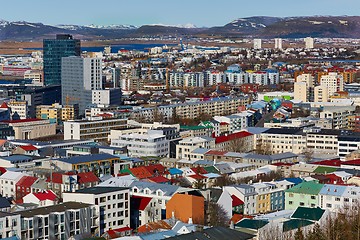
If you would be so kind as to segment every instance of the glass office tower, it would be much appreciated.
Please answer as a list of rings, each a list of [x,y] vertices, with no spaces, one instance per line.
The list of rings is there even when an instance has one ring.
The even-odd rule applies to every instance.
[[[61,35],[56,35],[56,39],[43,39],[43,50],[44,72],[44,83],[46,86],[51,85],[61,85],[61,61],[62,57],[76,56],[80,56],[81,52],[80,44],[80,40],[73,39],[72,35],[63,34]]]

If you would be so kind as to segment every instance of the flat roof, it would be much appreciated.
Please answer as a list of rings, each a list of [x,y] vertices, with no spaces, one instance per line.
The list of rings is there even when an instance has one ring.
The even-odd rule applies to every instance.
[[[129,189],[130,188],[122,187],[93,187],[91,188],[87,188],[78,190],[74,193],[91,194],[101,194],[113,192],[125,190]]]
[[[46,207],[42,207],[18,212],[22,217],[29,218],[33,217],[37,215],[47,215],[51,213],[62,212],[67,211],[65,210],[78,209],[85,208],[93,205],[89,204],[76,202],[66,202],[61,204]]]

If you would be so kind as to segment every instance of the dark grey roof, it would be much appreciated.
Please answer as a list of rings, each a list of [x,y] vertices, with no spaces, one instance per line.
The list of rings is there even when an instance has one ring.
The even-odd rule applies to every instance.
[[[33,158],[29,156],[23,155],[10,155],[12,156],[3,157],[1,158],[8,161],[12,163],[28,162],[29,161],[33,160]]]
[[[244,240],[251,239],[255,236],[250,234],[223,227],[211,227],[213,228],[205,229],[200,232],[193,232],[188,234],[184,234],[173,237],[167,238],[170,240],[196,240],[218,240],[231,239]]]
[[[272,134],[292,134],[301,135],[303,134],[302,129],[296,128],[271,128],[267,130],[263,133]]]
[[[286,153],[274,154],[270,155],[252,154],[248,154],[242,158],[247,159],[252,159],[265,160],[270,162],[275,160],[279,160],[291,158],[293,158],[299,156],[295,154],[290,152],[284,152]]]
[[[5,198],[4,197],[0,197],[0,208],[7,208],[11,206],[10,202]]]
[[[120,187],[93,187],[91,188],[87,188],[78,190],[74,193],[91,194],[100,194],[113,192],[125,190],[130,188]]]
[[[4,212],[0,211],[0,218],[3,217],[12,216],[17,215],[19,215],[14,213]]]
[[[61,204],[46,207],[42,207],[34,209],[24,211],[20,211],[18,212],[22,217],[29,218],[33,217],[37,215],[47,215],[51,213],[58,212],[65,212],[66,210],[75,209],[79,209],[86,208],[93,205],[89,204],[88,204],[76,202],[66,202]]]
[[[102,153],[100,154],[85,155],[79,156],[75,156],[67,158],[63,158],[57,159],[59,161],[68,163],[72,164],[76,164],[88,162],[95,161],[108,160],[106,159],[118,158],[115,156],[110,154],[104,153]]]

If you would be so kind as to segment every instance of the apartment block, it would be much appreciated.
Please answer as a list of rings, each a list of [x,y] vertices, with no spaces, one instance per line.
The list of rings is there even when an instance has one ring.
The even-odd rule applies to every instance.
[[[82,203],[84,203],[97,206],[99,209],[99,219],[100,235],[109,230],[129,226],[130,222],[130,203],[129,188],[115,187],[95,187],[91,188],[83,189],[77,191],[73,193],[64,193],[63,196],[64,202],[72,201]]]

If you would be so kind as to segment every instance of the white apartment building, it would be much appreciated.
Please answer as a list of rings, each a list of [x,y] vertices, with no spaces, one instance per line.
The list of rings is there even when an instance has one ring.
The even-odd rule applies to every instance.
[[[133,133],[121,135],[116,139],[111,139],[111,146],[116,147],[127,147],[128,152],[129,156],[135,157],[156,156],[160,157],[164,157],[168,156],[170,148],[170,144],[165,135],[164,135],[162,130],[144,130],[137,133]]]
[[[127,120],[123,119],[104,119],[101,117],[93,117],[86,120],[72,120],[64,122],[64,140],[79,140],[92,139],[96,141],[107,141],[108,137],[112,129],[125,129],[127,126]]]
[[[328,73],[328,75],[323,75],[320,80],[320,85],[315,87],[314,92],[314,101],[317,102],[328,102],[330,98],[335,92],[342,91],[344,90],[344,85],[343,76],[344,75],[333,72]]]
[[[249,185],[241,184],[242,185],[228,186],[223,187],[223,191],[224,191],[228,192],[230,196],[234,195],[235,196],[244,202],[244,214],[249,214],[249,215],[257,213],[257,195],[258,195],[254,186]]]
[[[32,80],[32,84],[40,86],[43,86],[44,82],[43,81],[43,75],[42,71],[36,70],[27,70],[24,74],[24,79],[28,80],[26,79]]]
[[[98,234],[99,218],[98,220],[99,210],[96,206],[84,203],[74,202],[64,202],[64,203],[52,206],[37,208],[18,212],[21,216],[21,239],[36,240],[56,239],[63,240],[75,238],[76,239],[81,239],[86,236],[90,236],[94,234]]]
[[[26,119],[28,118],[28,114],[29,108],[28,110],[28,105],[27,101],[11,101],[7,103],[7,104],[11,111],[11,115],[12,119]]]
[[[120,105],[121,103],[121,92],[120,88],[115,88],[111,89],[106,89],[96,90],[92,90],[92,103],[94,104],[107,106],[114,105]]]
[[[0,211],[0,239],[10,238],[15,236],[20,237],[21,235],[21,223],[20,214],[5,212]]]
[[[233,115],[223,116],[215,116],[214,119],[215,120],[219,122],[225,122],[229,124],[229,133],[233,133],[236,131],[242,130],[243,129],[247,127],[247,119],[246,115],[242,115],[234,114]]]
[[[254,39],[253,42],[253,48],[256,49],[261,49],[262,47],[262,40],[260,39]]]
[[[22,177],[26,175],[25,173],[19,172],[8,171],[6,172],[0,176],[0,192],[1,196],[6,197],[15,197],[16,193],[16,184]]]
[[[275,38],[274,41],[275,41],[275,45],[274,48],[277,49],[282,49],[282,38]]]
[[[338,150],[337,154],[340,158],[341,160],[345,160],[346,155],[350,154],[351,152],[356,151],[360,149],[360,135],[356,135],[349,135],[339,136],[338,139]]]
[[[82,189],[72,193],[63,193],[63,202],[76,202],[89,204],[97,206],[99,208],[100,218],[100,235],[107,231],[111,229],[115,229],[124,227],[129,226],[130,222],[130,193],[129,188],[119,187],[101,187],[99,186],[97,187]]]
[[[304,37],[305,47],[306,49],[310,49],[314,48],[314,39],[311,37],[306,37],[305,39]]]
[[[359,205],[358,204],[358,203],[360,196],[360,187],[356,186],[345,186],[337,185],[325,184],[319,193],[319,206],[323,209],[327,209],[333,212],[339,211],[340,210],[344,208],[344,206],[350,207]]]
[[[346,129],[350,128],[350,116],[354,116],[355,112],[356,106],[324,106],[323,110],[320,113],[320,118],[327,119],[331,119],[333,124],[333,128],[336,129]]]
[[[186,159],[190,158],[191,154],[195,149],[200,148],[211,149],[215,148],[215,140],[214,138],[206,137],[189,137],[179,141],[179,142],[176,146],[176,158],[179,159]]]

